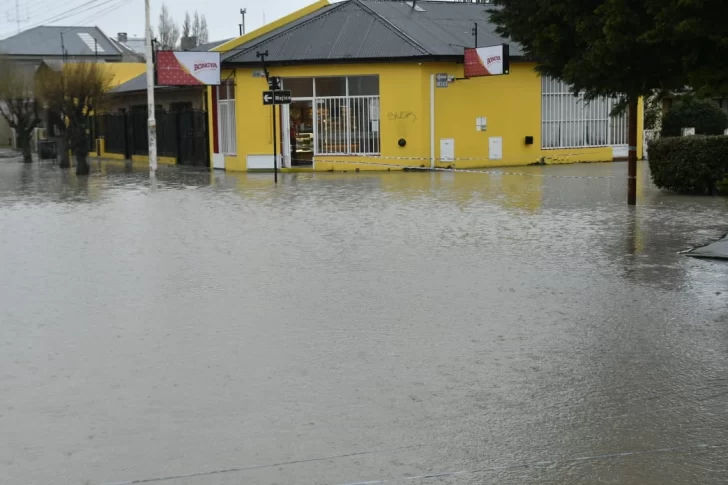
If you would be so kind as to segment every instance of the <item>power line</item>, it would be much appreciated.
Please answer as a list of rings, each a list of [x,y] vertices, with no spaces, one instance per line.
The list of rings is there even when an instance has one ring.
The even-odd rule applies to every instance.
[[[88,11],[97,9],[112,3],[118,0],[88,0],[88,1],[54,16],[47,18],[28,27],[30,29],[60,21],[80,14]],[[97,15],[96,13],[89,18],[93,18]],[[5,33],[4,35],[1,37],[5,37]],[[101,3],[96,4],[97,2]]]
[[[35,2],[25,2],[21,15],[21,16],[29,18],[37,18],[42,16],[49,17],[63,14],[63,12],[67,11],[71,8],[76,8],[68,5],[73,2],[49,4],[48,5],[47,0],[39,0]]]
[[[126,0],[102,0],[104,1],[86,10],[95,10],[92,14],[81,19],[78,23],[82,24],[88,21],[101,18],[123,6],[127,3]],[[59,31],[54,31],[38,41],[39,43],[43,43],[60,34],[61,39],[66,32],[76,27],[74,26],[70,26],[58,32]],[[69,16],[80,15],[75,13],[71,14],[69,9],[65,16],[59,16],[59,21],[60,20]],[[77,10],[80,6],[78,7],[71,10]],[[63,52],[64,57],[65,59],[65,52]],[[86,2],[90,4],[94,2]]]

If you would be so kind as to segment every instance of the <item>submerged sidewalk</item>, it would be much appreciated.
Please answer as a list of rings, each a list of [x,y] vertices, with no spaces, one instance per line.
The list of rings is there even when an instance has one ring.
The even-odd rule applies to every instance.
[[[723,259],[728,259],[728,234],[722,238],[722,239],[708,245],[684,253],[689,256],[700,258]]]
[[[21,153],[10,148],[2,147],[0,147],[0,159],[4,159],[21,158],[22,154]]]

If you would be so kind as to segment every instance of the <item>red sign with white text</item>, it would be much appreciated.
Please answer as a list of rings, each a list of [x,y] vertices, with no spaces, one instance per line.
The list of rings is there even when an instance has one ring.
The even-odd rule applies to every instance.
[[[220,85],[220,53],[214,52],[187,52],[159,51],[156,56],[157,84],[161,86],[189,86]]]
[[[509,46],[506,44],[496,46],[477,48],[465,48],[465,58],[464,73],[466,78],[475,77],[502,75],[509,74]]]

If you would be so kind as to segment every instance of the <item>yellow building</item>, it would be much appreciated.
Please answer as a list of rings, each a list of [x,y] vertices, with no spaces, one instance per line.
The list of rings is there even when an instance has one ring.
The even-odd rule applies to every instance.
[[[508,43],[494,32],[494,26],[487,21],[489,5],[454,2],[386,2],[374,0],[349,0],[329,5],[323,0],[266,28],[221,46],[223,71],[221,86],[210,88],[211,163],[214,168],[237,171],[273,168],[274,139],[280,167],[318,170],[383,170],[410,167],[448,167],[465,168],[587,161],[607,161],[627,156],[627,125],[625,117],[609,117],[614,100],[602,99],[588,103],[572,95],[563,83],[536,75],[533,63],[524,60],[519,45],[510,44],[510,74],[466,79],[464,75],[464,48],[476,46],[473,30],[477,18],[477,47]],[[272,131],[274,109],[263,104],[263,92],[269,89],[259,54],[264,54],[268,75],[282,78],[283,89],[292,91],[292,104],[275,107],[278,130]]]

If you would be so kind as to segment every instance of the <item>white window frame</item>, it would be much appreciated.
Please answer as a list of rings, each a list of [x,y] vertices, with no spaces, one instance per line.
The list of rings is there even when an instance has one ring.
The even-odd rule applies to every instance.
[[[217,113],[218,119],[218,144],[221,154],[233,156],[237,154],[236,125],[236,113],[235,84],[234,80],[222,81],[217,90],[218,95],[217,97],[218,109]]]
[[[355,156],[359,155],[376,156],[381,154],[381,135],[379,127],[380,95],[350,95],[349,81],[350,77],[361,77],[360,76],[333,76],[337,77],[344,77],[346,81],[346,94],[342,96],[317,96],[316,85],[316,77],[313,78],[313,92],[314,156]],[[323,140],[319,135],[319,123],[318,108],[322,105],[328,107],[337,106],[341,107],[342,103],[346,106],[347,116],[347,126],[344,130],[346,134],[346,151],[325,151],[320,149],[323,145]],[[360,126],[368,122],[369,128],[363,132],[360,128],[359,133],[366,133],[367,135],[377,134],[377,136],[371,143],[367,142],[365,151],[360,145],[356,151],[351,151],[351,124],[352,120],[351,111],[355,111],[355,116]],[[364,105],[368,106],[368,117],[365,117]],[[379,82],[379,76],[376,76]]]
[[[583,92],[574,95],[567,83],[543,75],[541,85],[542,102],[541,119],[541,145],[543,150],[554,149],[583,148],[594,147],[627,146],[627,116],[626,112],[616,117],[611,116],[611,112],[619,101],[615,98],[601,97],[588,102]]]

